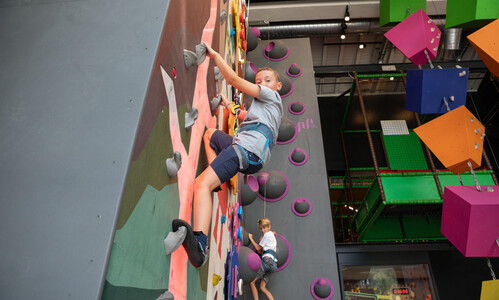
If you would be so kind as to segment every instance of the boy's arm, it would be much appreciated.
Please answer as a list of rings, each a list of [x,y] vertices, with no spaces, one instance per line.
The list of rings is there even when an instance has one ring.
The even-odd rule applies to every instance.
[[[263,246],[261,246],[254,241],[253,236],[251,233],[248,233],[248,236],[250,241],[254,247],[257,251],[261,251],[262,247]]]
[[[213,58],[221,73],[227,82],[232,86],[244,93],[253,97],[258,98],[260,92],[260,88],[259,86],[248,81],[238,76],[232,69],[225,61],[218,52],[214,51],[210,46],[205,44],[207,51],[207,56],[208,56]]]

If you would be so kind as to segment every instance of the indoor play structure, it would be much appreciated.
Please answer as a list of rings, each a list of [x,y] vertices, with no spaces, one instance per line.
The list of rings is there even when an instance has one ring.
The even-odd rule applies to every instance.
[[[470,70],[464,67],[443,68],[435,63],[443,29],[426,14],[426,0],[379,1],[379,26],[390,26],[384,36],[414,65],[414,69],[364,74],[351,72],[352,86],[344,95],[345,104],[336,123],[346,170],[340,176],[329,176],[325,166],[324,122],[334,122],[319,112],[311,44],[308,38],[272,39],[257,26],[250,26],[252,2],[243,0],[193,0],[101,2],[60,0],[37,6],[14,0],[0,6],[0,28],[12,28],[12,32],[0,29],[1,55],[5,60],[0,88],[6,99],[0,110],[2,208],[0,299],[117,299],[186,300],[252,299],[249,283],[254,279],[262,259],[249,242],[248,233],[259,236],[258,218],[269,217],[277,239],[277,268],[268,285],[275,299],[357,300],[370,299],[444,299],[446,275],[439,276],[428,262],[440,259],[449,251],[463,259],[479,259],[487,278],[479,288],[480,300],[498,299],[499,285],[492,268],[499,256],[499,184],[493,161],[485,150],[486,128],[476,111],[469,109],[467,86]],[[192,267],[180,242],[172,246],[167,236],[184,234],[171,228],[174,218],[192,222],[193,181],[207,166],[202,137],[207,128],[217,128],[235,136],[240,126],[235,112],[220,106],[220,93],[244,109],[254,100],[229,85],[206,54],[203,43],[215,49],[239,76],[253,82],[258,68],[270,67],[279,72],[283,86],[280,92],[284,114],[270,163],[255,175],[239,174],[213,192],[212,222],[208,238],[209,253],[207,262],[199,268]],[[478,28],[467,38],[493,76],[499,77],[499,12],[492,0],[447,0],[446,26]],[[373,96],[373,86],[391,81],[404,84],[403,102]],[[389,256],[403,248],[408,258]]]

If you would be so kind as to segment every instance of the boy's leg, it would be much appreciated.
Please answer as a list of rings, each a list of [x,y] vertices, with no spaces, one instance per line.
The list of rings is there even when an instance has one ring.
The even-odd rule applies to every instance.
[[[200,231],[207,235],[208,235],[211,223],[212,207],[212,192],[215,188],[221,184],[221,183],[217,175],[210,165],[195,179],[194,186],[194,199],[193,203],[194,213],[194,231]]]
[[[204,144],[206,155],[207,155],[208,163],[209,164],[215,159],[217,155],[214,149],[211,147],[210,142],[212,136],[216,129],[212,128],[208,128],[210,129],[207,129],[203,137]]]
[[[265,295],[269,300],[274,300],[273,296],[272,295],[268,289],[266,287],[266,282],[262,277],[262,280],[260,282],[260,289]]]
[[[252,294],[254,300],[259,300],[258,292],[256,286],[256,282],[258,279],[259,278],[255,278],[250,284],[250,286]]]

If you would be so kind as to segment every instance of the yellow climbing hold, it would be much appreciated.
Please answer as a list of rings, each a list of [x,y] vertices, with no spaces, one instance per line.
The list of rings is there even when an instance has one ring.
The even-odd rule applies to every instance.
[[[213,274],[212,283],[213,281],[213,286],[215,286],[221,281],[222,277],[216,274]]]

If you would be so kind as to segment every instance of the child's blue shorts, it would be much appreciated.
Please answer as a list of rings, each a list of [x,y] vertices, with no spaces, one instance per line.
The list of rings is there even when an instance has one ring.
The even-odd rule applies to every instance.
[[[239,159],[232,145],[233,143],[233,137],[217,129],[212,135],[210,141],[210,145],[216,152],[217,156],[210,165],[217,175],[222,184],[227,181],[239,172],[246,174],[252,174],[257,172],[262,168],[262,164],[249,164],[248,167],[243,170],[239,170]],[[252,152],[244,150],[247,154],[248,160],[255,162],[259,162],[259,157]],[[239,149],[243,149],[241,146]]]

